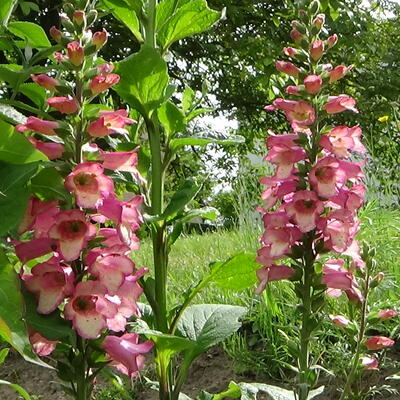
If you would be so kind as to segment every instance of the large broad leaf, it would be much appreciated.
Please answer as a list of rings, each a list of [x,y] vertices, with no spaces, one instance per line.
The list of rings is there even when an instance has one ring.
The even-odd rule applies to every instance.
[[[45,366],[47,365],[42,363],[33,352],[28,338],[24,315],[24,304],[21,292],[19,278],[13,267],[1,249],[0,250],[0,334],[1,338],[17,350],[23,357],[29,361],[35,362]]]
[[[23,124],[25,123],[27,118],[13,107],[9,105],[0,103],[0,120],[2,120],[15,124]]]
[[[28,22],[17,21],[9,23],[8,30],[16,36],[20,38],[25,40],[30,47],[35,48],[41,48],[50,47],[51,45],[42,27],[34,23]]]
[[[0,64],[0,81],[9,83],[12,87],[15,87],[18,81],[25,81],[29,75],[24,71],[22,70],[22,66],[15,64]]]
[[[17,3],[18,0],[1,0],[0,3],[0,26],[4,26],[7,25],[9,19],[12,13],[14,7]]]
[[[18,226],[25,212],[30,193],[27,184],[29,180],[38,171],[38,163],[32,163],[20,165],[13,165],[0,162],[0,213],[1,217],[0,222],[0,236],[4,235]]]
[[[160,121],[163,126],[168,137],[170,137],[176,133],[182,131],[185,127],[184,119],[185,118],[182,112],[175,104],[169,101],[161,105],[161,106],[158,110],[158,117]]]
[[[239,291],[252,287],[257,282],[256,271],[260,266],[255,260],[256,256],[253,254],[238,254],[224,262],[218,262],[211,265],[210,281],[222,288]]]
[[[37,161],[48,161],[47,157],[41,152],[35,149],[35,147],[20,133],[16,131],[12,125],[0,120],[0,161],[16,164],[20,164],[31,163]]]
[[[121,77],[120,83],[114,87],[114,88],[121,97],[146,117],[149,117],[152,111],[165,101],[165,93],[169,79],[166,63],[157,50],[147,46],[143,46],[139,52],[125,59],[117,64],[116,71]]]
[[[34,195],[43,201],[47,201],[58,200],[69,201],[71,196],[64,186],[64,180],[58,171],[53,167],[51,168],[44,168],[32,179],[31,184],[31,190]]]
[[[220,18],[220,13],[209,8],[205,0],[193,0],[180,7],[168,21],[161,26],[157,38],[161,48],[166,49],[174,42],[189,36],[206,31],[208,29]]]
[[[159,2],[157,6],[156,17],[156,30],[158,31],[166,24],[179,8],[191,1],[192,0],[164,0]]]
[[[184,312],[177,325],[177,329],[182,336],[196,343],[196,348],[192,350],[192,354],[187,357],[194,358],[205,351],[209,348],[221,342],[238,330],[241,326],[240,318],[246,313],[247,309],[244,307],[221,304],[199,304],[188,307]]]
[[[135,11],[123,0],[102,0],[105,7],[109,9],[112,13],[116,19],[125,24],[139,42],[143,42],[143,38],[140,32],[140,27],[139,20]]]
[[[19,86],[19,92],[23,93],[23,94],[31,100],[34,104],[40,108],[41,108],[45,105],[46,97],[46,90],[35,83],[31,82],[32,83],[25,83]]]
[[[245,139],[241,136],[237,135],[221,135],[213,136],[209,135],[211,136],[182,137],[171,139],[170,146],[173,151],[176,151],[181,148],[185,146],[204,146],[211,143],[230,145],[231,144],[237,144],[244,143]]]

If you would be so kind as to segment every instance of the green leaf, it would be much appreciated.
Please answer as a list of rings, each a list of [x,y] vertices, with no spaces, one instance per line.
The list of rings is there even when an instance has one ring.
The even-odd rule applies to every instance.
[[[13,165],[0,162],[0,213],[1,217],[0,224],[0,236],[4,235],[16,228],[24,215],[30,193],[27,187],[28,180],[37,172],[38,167],[38,163],[32,163],[20,165]]]
[[[15,87],[17,83],[20,79],[23,81],[27,79],[28,75],[26,72],[22,71],[22,66],[14,64],[0,64],[0,81],[1,81],[9,83],[12,87]]]
[[[175,151],[185,146],[204,146],[211,143],[222,144],[228,145],[231,144],[235,144],[244,143],[245,139],[241,136],[237,135],[233,135],[225,136],[220,135],[218,136],[202,136],[182,137],[171,139],[170,146],[173,151]]]
[[[180,7],[168,21],[168,23],[164,23],[160,29],[157,38],[162,49],[167,49],[173,42],[195,34],[203,32],[210,28],[220,17],[220,13],[209,8],[205,0],[193,0]]]
[[[26,321],[29,326],[49,340],[63,340],[74,337],[75,334],[70,323],[61,317],[58,309],[47,315],[40,314],[36,311],[37,303],[35,296],[26,291],[23,291],[26,307]]]
[[[0,352],[0,364],[3,364],[8,354],[10,349],[8,348],[3,348]]]
[[[177,191],[173,195],[168,205],[159,219],[171,219],[177,215],[197,194],[199,192],[200,188],[193,180],[189,179],[183,183]]]
[[[0,250],[0,336],[23,356],[26,360],[46,366],[46,364],[40,361],[34,353],[30,344],[25,323],[24,312],[24,305],[20,287],[20,281],[18,275],[1,249]]]
[[[147,118],[151,115],[152,111],[159,107],[165,98],[165,91],[167,87],[169,79],[166,63],[157,50],[147,46],[143,46],[139,52],[125,59],[117,64],[116,71],[121,77],[120,83],[114,87],[118,94],[127,102]]]
[[[116,19],[125,24],[139,42],[143,42],[143,38],[140,32],[140,27],[139,20],[135,11],[130,7],[128,5],[125,1],[121,0],[102,0],[105,7],[109,9],[112,13]]]
[[[32,399],[26,390],[19,385],[18,384],[14,384],[4,380],[0,380],[0,385],[5,385],[10,387],[16,391],[24,400],[32,400]]]
[[[64,180],[58,171],[54,167],[42,169],[31,181],[31,190],[33,194],[41,200],[44,201],[60,200],[69,201],[71,197],[69,193],[64,186]]]
[[[2,26],[6,26],[10,18],[13,11],[14,7],[17,3],[18,0],[1,0],[0,5],[0,25]]]
[[[0,119],[13,124],[23,124],[25,123],[27,118],[13,107],[9,105],[0,103]]]
[[[253,287],[257,281],[256,270],[260,268],[259,264],[255,262],[256,255],[252,254],[245,254],[241,253],[224,262],[218,262],[211,265],[211,282],[222,288],[238,291]]]
[[[182,109],[184,114],[186,114],[187,111],[191,109],[193,102],[195,98],[195,92],[189,86],[185,86],[185,89],[183,93],[182,102]]]
[[[178,10],[182,6],[192,0],[164,0],[159,2],[157,6],[156,15],[156,28],[157,32],[166,24],[175,13],[174,11]]]
[[[182,336],[196,343],[196,348],[192,350],[192,354],[189,358],[194,358],[205,351],[209,348],[221,342],[238,330],[241,326],[240,318],[246,313],[247,309],[244,307],[221,304],[198,304],[187,307],[177,325],[177,329]]]
[[[3,121],[0,121],[0,161],[3,161],[15,164],[20,164],[31,163],[35,161],[48,161],[47,157],[41,152],[35,149],[35,148],[24,135],[16,131],[13,126]]]
[[[51,45],[42,27],[32,22],[19,21],[9,23],[8,30],[16,36],[22,39],[26,40],[27,44],[31,47],[36,49],[41,48],[50,47]]]
[[[163,126],[168,137],[172,136],[176,133],[184,130],[185,126],[184,120],[184,116],[180,109],[173,103],[169,101],[161,105],[161,106],[158,110],[158,117],[160,121]]]
[[[214,111],[214,109],[212,108],[199,108],[195,109],[188,114],[185,119],[187,123],[191,121],[201,115]]]
[[[46,99],[46,93],[45,89],[36,84],[37,83],[25,83],[20,85],[18,89],[23,94],[31,100],[34,104],[40,108],[41,108],[45,105]]]

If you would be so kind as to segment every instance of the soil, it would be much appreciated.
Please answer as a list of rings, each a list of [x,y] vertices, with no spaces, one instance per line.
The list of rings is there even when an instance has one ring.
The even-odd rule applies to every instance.
[[[233,371],[232,361],[223,351],[220,347],[214,347],[196,361],[192,367],[188,380],[183,390],[184,393],[193,398],[203,389],[210,393],[218,393],[226,389],[230,381],[241,382],[251,382],[258,381],[250,374],[246,376],[237,374]],[[33,400],[71,400],[68,396],[64,394],[58,384],[55,372],[26,362],[16,353],[11,353],[6,361],[0,368],[0,378],[23,386],[31,395],[36,395]],[[323,383],[326,387],[325,393],[319,396],[316,400],[337,400],[338,396],[333,382],[326,379]],[[379,374],[373,373],[366,377],[369,383],[379,385],[389,383],[383,379],[397,371],[384,371]],[[137,400],[158,400],[157,392],[146,388],[137,391]],[[0,400],[21,400],[16,393],[8,387],[0,386]],[[373,396],[372,400],[400,400],[400,394],[385,394]],[[394,387],[400,391],[400,381],[391,381]],[[263,383],[277,385],[276,383],[264,381]],[[269,400],[263,396],[259,396],[260,399]]]

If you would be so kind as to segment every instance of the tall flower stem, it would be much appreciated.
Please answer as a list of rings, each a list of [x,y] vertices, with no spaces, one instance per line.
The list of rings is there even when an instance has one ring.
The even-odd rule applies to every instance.
[[[76,387],[76,400],[89,400],[89,394],[88,387],[86,379],[87,368],[87,364],[85,346],[85,340],[77,334],[77,345],[79,352],[79,357],[76,368],[76,380],[77,378]]]

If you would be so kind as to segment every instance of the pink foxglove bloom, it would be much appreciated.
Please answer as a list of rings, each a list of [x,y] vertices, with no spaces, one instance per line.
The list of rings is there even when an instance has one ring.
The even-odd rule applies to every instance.
[[[330,96],[327,103],[325,105],[325,109],[328,114],[334,114],[339,113],[346,110],[351,111],[355,113],[358,113],[358,111],[355,107],[356,101],[352,98],[346,95],[340,95],[338,96]]]
[[[286,93],[291,95],[300,96],[301,94],[301,92],[304,88],[302,86],[298,85],[299,86],[288,86],[285,90]]]
[[[21,242],[15,246],[15,251],[18,258],[24,263],[30,260],[52,253],[57,250],[57,241],[51,238],[42,237],[26,242]]]
[[[95,208],[100,204],[102,200],[114,192],[114,184],[112,179],[104,174],[104,169],[101,164],[93,162],[86,162],[78,165],[74,169],[67,177],[65,180],[65,186],[69,191],[74,193],[76,203],[79,207],[88,208]]]
[[[153,347],[153,342],[149,341],[139,343],[139,335],[133,333],[129,333],[121,336],[122,337],[114,336],[107,336],[103,342],[102,346],[112,361],[112,363],[119,371],[132,378],[138,375],[138,371],[143,368],[145,359],[143,354],[148,353]]]
[[[79,108],[79,105],[76,99],[70,96],[66,97],[52,97],[47,99],[47,102],[50,107],[54,108],[60,112],[66,114],[73,114],[77,112]]]
[[[95,339],[99,337],[102,330],[106,328],[106,322],[107,318],[113,318],[117,312],[117,308],[115,304],[106,299],[107,289],[100,282],[94,281],[86,281],[77,283],[73,297],[69,299],[64,309],[64,315],[67,320],[72,320],[73,326],[80,336],[89,339]]]
[[[305,158],[305,151],[301,147],[297,146],[290,147],[288,146],[281,146],[277,145],[271,147],[269,152],[265,159],[270,162],[277,165],[276,176],[277,179],[285,179],[292,175],[295,163]]]
[[[261,197],[265,202],[265,208],[267,209],[273,207],[277,202],[279,200],[292,193],[296,190],[298,183],[296,180],[298,178],[295,176],[290,176],[287,180],[283,181],[279,180],[274,177],[265,177],[260,179],[260,183],[266,185],[266,189],[262,193]]]
[[[361,364],[364,370],[378,370],[379,364],[378,360],[374,357],[363,356],[365,357],[361,357],[360,362],[361,360]]]
[[[283,52],[286,56],[291,57],[295,57],[298,52],[299,51],[295,48],[291,47],[286,47],[283,50]]]
[[[16,130],[19,132],[32,131],[46,135],[57,135],[54,129],[58,129],[60,126],[58,122],[54,121],[43,120],[32,116],[29,116],[25,124],[21,124],[16,126]]]
[[[95,137],[101,137],[116,133],[119,134],[128,134],[127,128],[126,130],[124,125],[135,123],[136,121],[132,119],[128,118],[128,114],[126,110],[122,109],[115,111],[101,111],[99,119],[91,123],[88,127],[88,132],[90,136]]]
[[[324,208],[323,203],[319,200],[317,196],[314,192],[306,190],[302,190],[295,193],[291,202],[286,204],[285,208],[288,214],[293,217],[299,229],[303,232],[308,232],[314,229],[319,218]]]
[[[310,50],[310,54],[311,58],[315,61],[318,61],[322,56],[324,52],[324,42],[321,40],[315,40],[311,45]]]
[[[49,232],[50,238],[57,239],[59,244],[59,248],[65,262],[66,261],[73,261],[79,258],[81,250],[86,246],[88,240],[92,239],[96,234],[96,227],[86,221],[85,215],[82,211],[75,209],[68,211],[60,211],[55,218],[55,223],[51,228]]]
[[[31,331],[29,335],[29,340],[36,354],[40,356],[48,356],[55,350],[57,345],[60,341],[52,341],[47,339],[40,334],[40,333]]]
[[[134,269],[134,263],[130,258],[124,255],[112,254],[103,257],[99,256],[89,269],[90,273],[100,281],[107,289],[109,294],[114,295],[121,286],[127,276],[133,273]]]
[[[353,274],[352,274],[344,268],[344,260],[340,259],[336,259],[334,260],[330,260],[324,264],[323,272],[322,283],[330,288],[334,289],[347,290],[352,289],[356,285]]]
[[[368,349],[369,350],[378,350],[390,347],[394,345],[395,341],[387,337],[383,336],[375,336],[366,340],[365,345]]]
[[[310,75],[305,78],[303,82],[305,87],[306,92],[310,94],[314,94],[318,93],[321,89],[322,85],[323,82],[321,77],[317,75]]]
[[[329,83],[332,83],[342,78],[351,70],[352,66],[347,67],[343,65],[339,65],[329,72]]]
[[[330,320],[336,325],[342,327],[347,327],[350,323],[350,319],[349,321],[346,317],[339,315],[329,315]]]
[[[73,65],[77,67],[81,66],[85,58],[84,51],[84,50],[80,43],[76,41],[74,41],[67,44],[67,54],[70,61]]]
[[[290,122],[294,122],[302,126],[305,125],[305,126],[313,124],[315,117],[315,111],[311,105],[307,102],[302,100],[300,101],[285,100],[279,98],[274,101],[273,104],[275,108],[284,111],[286,116]]]
[[[313,26],[319,29],[324,25],[325,21],[325,14],[318,14],[315,18],[312,23]]]
[[[116,84],[120,81],[120,76],[116,74],[110,73],[111,74],[103,75],[99,75],[93,78],[91,82],[89,84],[89,88],[91,91],[93,95],[97,95],[102,92],[106,91],[108,89],[112,86]]]
[[[378,317],[382,320],[386,320],[394,317],[398,315],[400,313],[397,311],[389,309],[384,309],[386,310],[380,310],[378,313]]]
[[[45,74],[41,74],[37,75],[31,74],[31,78],[33,82],[34,82],[40,86],[50,91],[54,91],[56,90],[56,86],[59,85],[59,81],[57,79],[50,77],[49,76]]]
[[[103,160],[103,167],[106,169],[136,173],[138,172],[137,168],[138,162],[138,154],[136,150],[128,152],[102,152],[99,156],[100,159]]]
[[[27,289],[38,296],[38,303],[37,312],[41,314],[48,314],[55,310],[61,303],[65,297],[71,295],[74,289],[74,275],[70,267],[64,267],[60,265],[57,259],[51,259],[49,261],[39,264],[32,268],[30,275],[24,275],[23,278]]]
[[[294,273],[293,269],[285,265],[278,265],[272,264],[274,265],[267,266],[257,270],[257,277],[260,282],[256,290],[256,294],[259,294],[265,289],[268,282],[281,280],[285,279],[289,279]]]
[[[122,242],[119,236],[117,229],[113,228],[101,228],[98,233],[98,235],[106,239],[101,244],[111,249],[125,248],[122,251],[114,250],[112,252],[117,254],[121,254],[128,253],[131,251],[139,249],[139,238],[135,237],[133,241],[132,246],[128,246],[128,250],[126,250],[126,243]]]
[[[320,145],[333,154],[337,157],[346,158],[350,156],[348,150],[353,150],[362,153],[366,152],[365,147],[361,144],[360,138],[362,134],[362,129],[358,126],[351,127],[343,126],[339,126],[332,129],[329,133],[322,136],[320,141]]]
[[[298,67],[296,67],[293,63],[289,62],[281,61],[277,61],[276,64],[276,68],[278,71],[293,77],[298,77],[300,71]]]
[[[107,41],[108,37],[108,34],[106,30],[104,29],[101,31],[95,32],[93,35],[92,40],[92,44],[96,46],[96,50],[100,49]]]
[[[114,67],[112,63],[105,63],[97,66],[97,70],[99,75],[105,76],[113,71]]]
[[[43,142],[36,139],[32,136],[28,136],[27,138],[32,144],[36,149],[40,151],[47,156],[49,160],[53,160],[61,157],[64,151],[64,147],[63,145],[59,143],[49,142]]]

